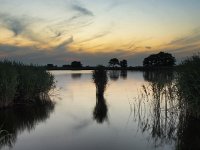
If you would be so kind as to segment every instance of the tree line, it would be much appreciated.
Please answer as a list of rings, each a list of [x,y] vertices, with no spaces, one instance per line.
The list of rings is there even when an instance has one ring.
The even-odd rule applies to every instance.
[[[160,52],[156,54],[153,54],[145,58],[144,58],[143,62],[143,66],[144,68],[161,67],[173,67],[175,65],[176,61],[175,57],[173,56],[171,55],[173,54],[162,52]],[[128,61],[124,59],[122,60],[117,59],[119,58],[113,58],[109,60],[108,65],[107,67],[114,68],[127,68],[128,66]],[[81,61],[74,61],[69,65],[63,65],[62,68],[83,68],[83,65]],[[47,67],[50,68],[55,68],[58,67],[52,64],[47,64]],[[91,66],[86,66],[86,68],[90,67]],[[100,65],[102,66],[100,67],[106,67],[104,66]]]

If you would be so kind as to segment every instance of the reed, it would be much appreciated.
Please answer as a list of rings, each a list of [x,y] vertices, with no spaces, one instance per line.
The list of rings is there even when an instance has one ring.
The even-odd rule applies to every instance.
[[[200,103],[200,90],[199,92],[200,86],[200,77],[199,79],[200,71],[200,55],[195,55],[191,57],[182,62],[181,66],[180,64],[180,69],[178,73],[177,84],[178,89],[181,99],[187,102],[188,106],[190,106],[193,111],[190,112],[193,112],[198,113],[198,115],[200,115],[200,111],[199,107]],[[195,109],[196,108],[198,109]]]
[[[34,65],[25,65],[21,63],[8,61],[1,61],[0,64],[0,108],[9,107],[15,104],[27,104],[34,103],[38,101],[42,101],[45,100],[50,90],[54,85],[54,77],[49,73],[42,67]]]

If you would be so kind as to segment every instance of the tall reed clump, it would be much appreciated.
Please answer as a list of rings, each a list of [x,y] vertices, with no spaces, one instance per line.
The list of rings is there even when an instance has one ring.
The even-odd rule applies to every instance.
[[[178,89],[181,99],[186,101],[189,107],[194,111],[191,112],[194,112],[199,115],[200,115],[200,107],[199,109],[200,103],[200,90],[199,92],[200,86],[200,55],[195,55],[191,57],[182,62],[182,63],[179,70],[177,84]]]
[[[5,62],[0,62],[0,107],[6,107],[12,104],[15,97],[17,91],[18,79],[18,75],[17,71],[11,62],[3,61]]]
[[[38,66],[30,65],[26,65],[19,63],[15,62],[4,61],[0,62],[0,91],[1,89],[0,98],[0,108],[5,107],[11,106],[15,104],[28,104],[32,103],[41,102],[47,98],[44,97],[47,97],[49,91],[54,85],[54,78],[50,73],[46,72],[45,68]]]

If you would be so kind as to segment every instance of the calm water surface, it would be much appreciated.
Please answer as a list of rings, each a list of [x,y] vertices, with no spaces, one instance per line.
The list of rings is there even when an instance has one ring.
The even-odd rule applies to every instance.
[[[182,127],[180,118],[182,114],[181,110],[177,107],[178,103],[173,93],[173,72],[162,74],[147,73],[139,72],[128,72],[112,71],[108,72],[108,79],[105,90],[98,96],[98,94],[101,90],[94,82],[92,78],[92,71],[52,71],[51,73],[55,75],[56,83],[56,89],[51,92],[51,99],[57,103],[55,105],[51,104],[43,108],[31,108],[10,110],[2,111],[0,116],[1,122],[5,125],[4,129],[11,132],[7,139],[0,142],[0,148],[4,150],[12,149],[15,150],[92,150],[130,150],[134,149],[138,150],[155,149],[165,150],[182,149],[188,136],[182,133],[186,132],[184,127]],[[199,122],[195,122],[195,125],[199,125]]]

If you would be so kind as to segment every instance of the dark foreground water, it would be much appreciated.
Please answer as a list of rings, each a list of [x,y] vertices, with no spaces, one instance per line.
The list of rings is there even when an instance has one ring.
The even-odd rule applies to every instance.
[[[7,149],[20,150],[113,150],[147,150],[156,149],[160,150],[191,149],[199,149],[200,135],[200,120],[187,115],[187,111],[181,108],[175,92],[173,81],[174,77],[174,72],[159,73],[145,72],[128,72],[112,71],[108,73],[108,81],[102,84],[98,85],[104,79],[94,82],[92,78],[92,71],[53,71],[52,74],[54,74],[57,81],[55,90],[51,92],[51,98],[57,104],[48,104],[42,107],[27,107],[25,108],[21,107],[10,110],[1,111],[0,118],[0,149],[7,150]],[[102,86],[106,87],[103,91],[101,88]]]

